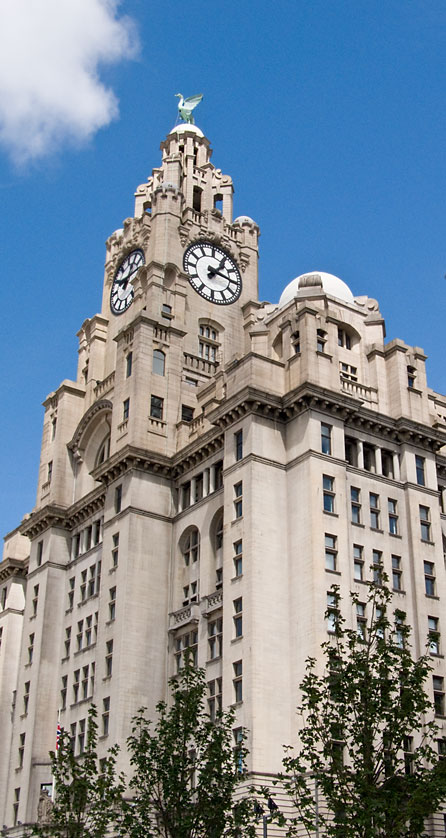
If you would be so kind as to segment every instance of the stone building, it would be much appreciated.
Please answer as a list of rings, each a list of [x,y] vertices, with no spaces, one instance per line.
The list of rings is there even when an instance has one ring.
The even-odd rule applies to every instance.
[[[350,624],[363,616],[353,612],[348,591],[362,592],[372,564],[385,568],[393,586],[395,606],[404,610],[413,629],[414,653],[424,653],[428,631],[435,633],[432,692],[440,722],[444,712],[445,671],[442,648],[446,576],[443,556],[446,417],[446,399],[427,387],[424,352],[397,339],[385,344],[385,325],[376,299],[355,296],[342,280],[324,272],[304,273],[285,287],[278,304],[258,302],[258,226],[248,215],[233,219],[233,181],[212,165],[209,142],[195,125],[176,126],[161,145],[163,162],[136,191],[135,214],[108,238],[101,312],[81,324],[77,381],[64,380],[46,399],[36,507],[7,538],[0,573],[0,800],[2,822],[14,833],[36,817],[40,794],[52,784],[48,752],[54,748],[57,719],[71,734],[76,753],[83,751],[89,703],[97,705],[102,747],[125,742],[133,715],[142,704],[152,709],[166,694],[167,679],[181,667],[186,647],[206,670],[210,713],[222,705],[236,705],[235,739],[240,728],[248,729],[249,768],[256,783],[280,770],[284,743],[294,743],[299,686],[307,656],[317,656],[330,628],[324,616],[331,583],[338,583]],[[444,835],[443,816],[438,815],[435,835]]]

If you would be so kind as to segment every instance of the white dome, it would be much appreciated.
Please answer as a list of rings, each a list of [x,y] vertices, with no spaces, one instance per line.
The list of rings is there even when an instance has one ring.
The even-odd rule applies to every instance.
[[[233,223],[235,224],[237,223],[241,224],[246,223],[254,224],[256,223],[251,217],[244,215],[243,215],[236,218]]]
[[[349,303],[354,302],[354,298],[350,289],[344,281],[337,277],[328,273],[317,271],[313,271],[301,275],[292,280],[285,288],[281,295],[278,305],[279,309],[284,306],[297,296],[300,289],[313,287],[314,288],[322,287],[323,291],[328,295]]]
[[[185,123],[181,123],[176,126],[169,132],[170,134],[177,133],[182,133],[188,131],[193,133],[200,137],[204,137],[203,132],[195,124]]]

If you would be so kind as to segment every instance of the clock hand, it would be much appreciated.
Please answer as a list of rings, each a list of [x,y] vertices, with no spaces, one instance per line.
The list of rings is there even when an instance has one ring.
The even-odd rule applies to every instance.
[[[227,273],[223,273],[219,270],[217,268],[213,268],[209,267],[208,270],[208,278],[212,278],[216,275],[218,275],[222,277],[227,280],[229,278],[228,277]]]

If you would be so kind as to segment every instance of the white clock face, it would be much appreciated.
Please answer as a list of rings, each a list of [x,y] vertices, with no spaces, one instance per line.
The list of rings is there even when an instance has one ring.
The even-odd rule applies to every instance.
[[[239,269],[231,257],[223,250],[214,244],[204,241],[190,245],[185,252],[183,261],[185,270],[189,277],[190,284],[203,298],[215,304],[222,305],[228,305],[233,303],[239,298],[242,288],[242,283]]]
[[[117,269],[113,282],[110,295],[110,304],[111,310],[116,316],[126,311],[132,302],[134,293],[132,284],[132,280],[137,271],[145,262],[143,251],[138,249],[133,251],[128,254]]]

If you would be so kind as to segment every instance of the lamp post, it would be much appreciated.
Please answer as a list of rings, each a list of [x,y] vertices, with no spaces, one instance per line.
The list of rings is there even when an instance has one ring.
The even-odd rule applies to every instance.
[[[265,814],[264,809],[259,803],[255,803],[255,813],[258,818],[262,817],[263,825],[263,838],[267,838],[268,834],[268,820],[272,820],[271,819],[273,812],[278,811],[278,806],[270,796],[267,802],[267,804],[270,814]]]

